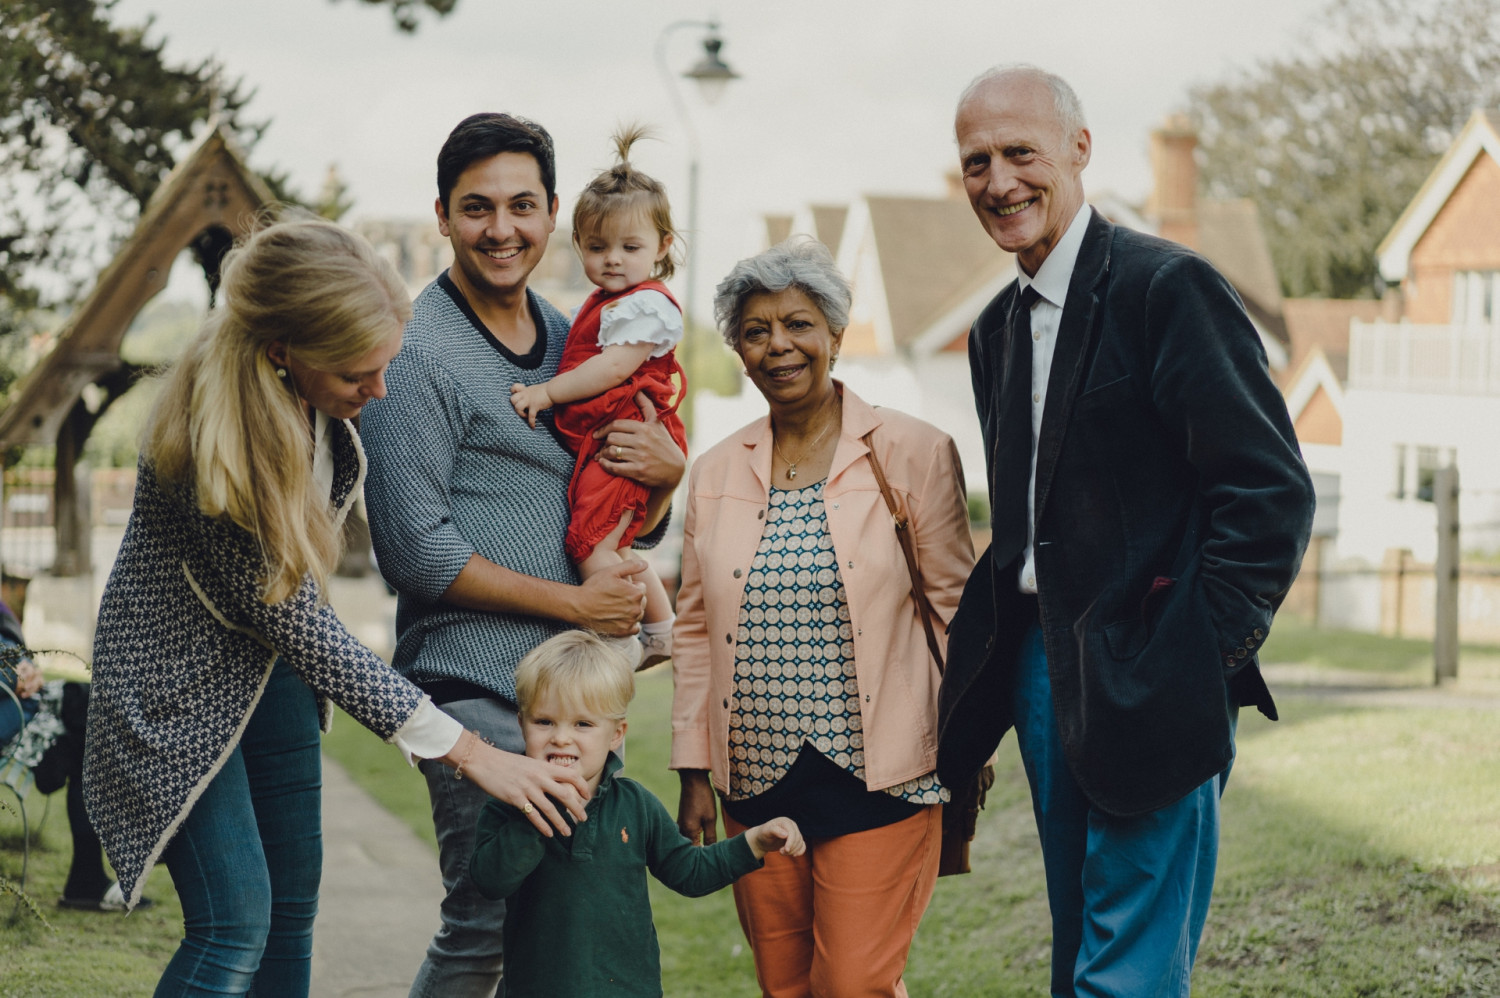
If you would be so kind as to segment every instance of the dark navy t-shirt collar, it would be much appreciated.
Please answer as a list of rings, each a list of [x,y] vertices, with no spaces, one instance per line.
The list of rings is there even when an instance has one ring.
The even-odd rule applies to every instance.
[[[541,366],[546,356],[548,345],[547,325],[538,305],[539,298],[528,286],[526,290],[528,306],[536,332],[536,338],[530,351],[523,355],[515,353],[497,338],[476,314],[465,296],[452,280],[448,270],[444,270],[437,278],[437,282],[475,329],[512,364],[521,369],[535,369]]]

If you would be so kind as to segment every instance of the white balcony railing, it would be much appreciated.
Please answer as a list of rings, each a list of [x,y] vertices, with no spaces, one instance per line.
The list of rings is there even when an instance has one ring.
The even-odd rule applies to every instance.
[[[1482,326],[1418,325],[1409,323],[1363,322],[1356,320],[1351,323],[1348,377],[1350,388],[1378,389],[1420,393],[1483,395],[1500,395],[1500,331]]]

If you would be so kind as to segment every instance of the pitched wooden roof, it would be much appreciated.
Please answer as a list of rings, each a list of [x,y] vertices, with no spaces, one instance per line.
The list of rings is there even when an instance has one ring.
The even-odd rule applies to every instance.
[[[1477,158],[1486,154],[1500,163],[1500,110],[1475,110],[1465,125],[1377,249],[1377,260],[1382,277],[1394,285],[1406,277],[1412,251],[1440,212]]]
[[[256,212],[273,200],[270,190],[245,164],[244,158],[222,126],[211,127],[158,188],[130,235],[101,274],[93,290],[65,322],[50,353],[22,381],[10,406],[0,416],[0,446],[54,443],[61,423],[87,386],[121,366],[120,343],[139,309],[164,287],[177,254],[204,230],[218,226],[236,238],[251,228]]]

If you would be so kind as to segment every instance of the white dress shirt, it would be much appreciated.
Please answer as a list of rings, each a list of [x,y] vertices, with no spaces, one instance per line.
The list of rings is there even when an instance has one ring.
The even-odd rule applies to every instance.
[[[1086,202],[1080,208],[1062,238],[1043,262],[1034,276],[1029,276],[1018,267],[1018,292],[1032,285],[1039,296],[1032,308],[1031,317],[1032,339],[1031,454],[1027,512],[1028,533],[1018,580],[1020,592],[1031,594],[1037,593],[1034,551],[1037,466],[1037,448],[1045,407],[1048,382],[1064,305],[1075,264],[1091,214]]]

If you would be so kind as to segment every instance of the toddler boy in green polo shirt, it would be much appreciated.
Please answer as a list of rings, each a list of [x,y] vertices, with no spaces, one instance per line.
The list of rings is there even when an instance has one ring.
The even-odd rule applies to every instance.
[[[617,754],[626,733],[625,713],[635,690],[630,664],[594,634],[571,630],[538,645],[517,667],[515,685],[527,756],[581,772],[590,790],[586,821],[574,827],[572,836],[545,837],[528,815],[499,800],[488,801],[479,818],[470,874],[485,897],[508,900],[504,931],[505,989],[508,998],[609,995],[657,998],[662,995],[659,949],[647,895],[646,869],[667,886],[686,896],[705,896],[760,866],[765,852],[777,850],[794,857],[806,848],[793,820],[778,817],[725,841],[698,848],[682,835],[660,801],[638,782],[616,775],[623,764]]]

